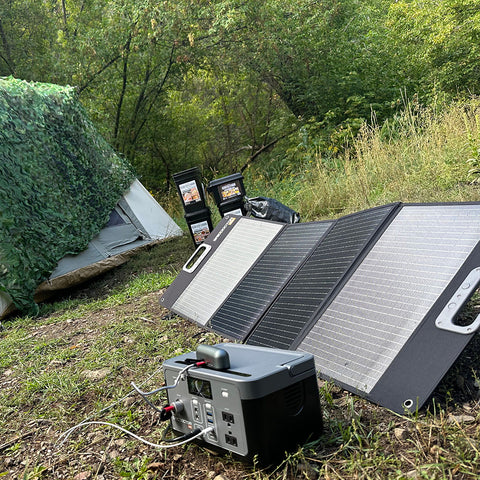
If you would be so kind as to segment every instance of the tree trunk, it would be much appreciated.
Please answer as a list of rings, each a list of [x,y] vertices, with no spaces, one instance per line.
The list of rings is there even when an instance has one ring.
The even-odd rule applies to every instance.
[[[125,46],[123,54],[123,60],[122,83],[122,87],[119,99],[117,106],[113,137],[114,146],[117,150],[119,146],[118,134],[119,132],[120,121],[123,102],[125,95],[127,84],[128,62],[130,50],[131,40],[132,38],[130,34]]]
[[[0,54],[0,58],[4,61],[8,68],[11,75],[15,75],[15,66],[12,59],[10,45],[6,36],[1,19],[0,20],[0,36],[5,54],[4,56]]]

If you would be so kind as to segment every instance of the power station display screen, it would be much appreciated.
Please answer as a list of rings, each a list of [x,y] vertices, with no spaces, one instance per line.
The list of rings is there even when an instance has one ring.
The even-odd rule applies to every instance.
[[[205,380],[194,378],[188,375],[187,379],[188,389],[189,393],[203,398],[212,399],[212,391],[210,382]]]

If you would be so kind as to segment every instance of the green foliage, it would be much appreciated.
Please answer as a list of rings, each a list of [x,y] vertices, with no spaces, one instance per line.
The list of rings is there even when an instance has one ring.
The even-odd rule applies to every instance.
[[[50,13],[56,9],[50,9],[48,4],[53,2],[39,2],[35,0],[5,0],[0,3],[0,76],[19,75],[28,80],[38,79],[55,69],[55,58],[52,54],[54,50],[53,40],[57,30],[54,18]]]
[[[480,76],[480,13],[477,0],[446,0],[404,1],[392,3],[389,14],[389,29],[391,42],[405,61],[398,65],[404,77],[409,78],[417,88],[427,95],[440,91],[446,92],[452,95],[478,93]]]
[[[292,4],[235,0],[216,2],[156,2],[149,0],[137,3],[120,0],[77,3],[71,0],[30,4],[32,0],[9,0],[0,18],[9,19],[0,25],[0,68],[21,77],[77,86],[84,104],[103,135],[138,168],[144,182],[154,190],[166,189],[172,173],[192,165],[203,164],[205,172],[229,173],[285,144],[280,142],[297,124],[311,117],[328,132],[322,135],[324,144],[332,139],[337,149],[375,109],[379,118],[389,114],[399,84],[388,52],[383,44],[385,0],[348,2],[303,0]],[[35,14],[22,15],[22,7],[28,5]]]
[[[268,179],[283,171],[300,175],[321,155],[323,165],[334,169],[364,123],[383,125],[384,135],[397,134],[394,125],[403,107],[402,95],[412,98],[416,93],[423,104],[433,105],[440,96],[452,97],[478,92],[480,16],[476,0],[368,0],[299,0],[295,2],[244,0],[201,1],[179,0],[175,2],[108,0],[77,2],[71,0],[36,2],[32,0],[7,0],[0,5],[0,74],[12,74],[21,78],[76,86],[90,117],[104,137],[135,166],[147,187],[164,195],[171,187],[171,174],[197,164],[202,167],[205,178],[235,172],[247,164],[262,163],[262,171]],[[291,132],[300,127],[300,136]]]
[[[74,89],[45,84],[31,84],[11,78],[0,79],[0,148],[0,289],[9,293],[18,308],[35,313],[36,307],[33,301],[33,294],[37,286],[50,275],[59,260],[67,254],[75,254],[85,249],[89,241],[106,223],[111,210],[134,178],[128,165],[118,157],[93,127],[76,98]]]
[[[241,170],[255,153],[271,142],[279,138],[287,128],[294,128],[295,119],[272,89],[265,85],[249,82],[247,72],[239,72],[235,75],[214,71],[196,70],[185,76],[183,89],[172,89],[168,92],[167,101],[162,116],[152,128],[155,157],[146,147],[142,154],[138,153],[135,162],[136,169],[144,173],[142,179],[151,189],[164,191],[171,187],[171,175],[177,171],[198,165],[203,166],[203,175],[207,181],[221,174],[230,174]]]
[[[143,479],[147,480],[152,479],[151,470],[148,465],[152,463],[152,458],[144,456],[145,457],[133,459],[133,462],[123,462],[120,460],[116,460],[115,463],[120,477],[133,480],[139,480]]]
[[[297,183],[296,194],[300,200],[298,208],[304,219],[315,219],[333,216],[391,202],[473,201],[479,198],[477,186],[469,184],[476,174],[471,169],[476,164],[473,156],[477,153],[479,135],[477,119],[479,107],[478,101],[473,100],[467,104],[462,102],[440,110],[423,107],[414,102],[407,104],[404,112],[386,126],[369,127],[365,125],[358,136],[352,140],[349,148],[335,162],[319,153],[306,170],[301,187]]]
[[[316,117],[318,121],[327,121],[335,125],[347,119],[361,118],[369,119],[372,107],[381,117],[390,112],[392,99],[398,96],[398,80],[392,60],[383,43],[385,28],[384,21],[386,6],[390,3],[385,1],[367,2],[359,0],[353,2],[328,0],[321,2],[303,0],[295,3],[265,2],[251,13],[249,33],[263,32],[258,41],[247,45],[248,55],[253,68],[258,71],[262,79],[271,85],[295,114],[304,118]]]
[[[467,133],[468,144],[470,151],[470,157],[467,161],[470,165],[469,175],[472,177],[472,182],[478,184],[480,181],[480,120],[479,115],[474,111],[472,119],[472,112],[466,111],[464,116]]]

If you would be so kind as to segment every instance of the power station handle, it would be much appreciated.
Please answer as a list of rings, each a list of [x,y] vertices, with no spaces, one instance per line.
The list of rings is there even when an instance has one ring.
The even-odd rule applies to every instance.
[[[182,269],[188,273],[192,273],[200,264],[210,250],[211,246],[207,244],[201,244],[187,261]]]
[[[436,319],[436,326],[441,329],[462,334],[473,334],[480,326],[480,314],[476,317],[474,321],[469,324],[464,326],[455,324],[454,321],[456,316],[465,303],[467,302],[477,288],[480,282],[480,266],[470,272]]]
[[[219,370],[225,370],[230,368],[230,364],[229,355],[227,351],[219,347],[201,344],[197,348],[196,353],[197,359],[205,361],[208,366],[214,369]]]

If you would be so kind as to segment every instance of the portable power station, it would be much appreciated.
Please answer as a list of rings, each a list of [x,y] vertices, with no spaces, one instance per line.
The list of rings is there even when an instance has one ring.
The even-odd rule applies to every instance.
[[[200,345],[196,351],[166,360],[163,365],[169,403],[177,406],[170,420],[173,431],[179,435],[185,435],[196,429],[214,428],[196,441],[213,450],[228,451],[245,460],[252,460],[255,456],[260,464],[268,464],[305,442],[317,439],[322,430],[322,417],[317,380],[313,355],[307,353],[228,343],[223,343],[214,346]],[[200,361],[206,362],[201,366],[185,370],[187,366]]]

